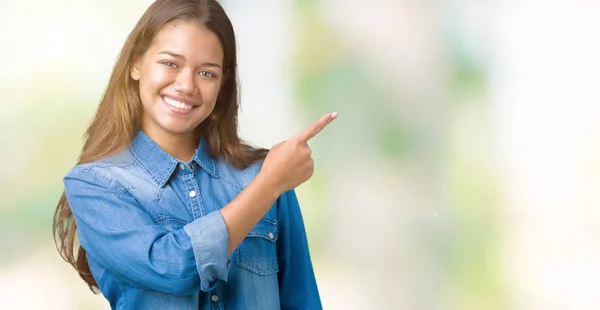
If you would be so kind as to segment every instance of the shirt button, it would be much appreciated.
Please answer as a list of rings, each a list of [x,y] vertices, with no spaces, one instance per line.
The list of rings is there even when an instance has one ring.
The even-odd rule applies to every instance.
[[[212,295],[211,297],[211,301],[213,302],[217,302],[219,301],[219,297],[216,295]]]
[[[190,164],[190,167],[193,171],[194,167],[194,164],[192,164],[194,163]]]
[[[189,194],[190,197],[192,198],[196,197],[196,193],[197,195],[196,191],[191,191]]]
[[[271,239],[271,241],[274,237],[273,233],[269,232],[268,235],[269,239]]]
[[[180,166],[179,166],[181,170],[185,170],[185,165],[184,164],[180,164]]]

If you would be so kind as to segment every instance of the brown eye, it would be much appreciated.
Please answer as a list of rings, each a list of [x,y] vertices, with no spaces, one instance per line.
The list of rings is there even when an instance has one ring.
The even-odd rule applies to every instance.
[[[163,66],[164,65],[170,68],[175,68],[178,66],[175,63],[171,62],[163,62]]]
[[[211,72],[205,71],[201,71],[198,73],[202,76],[212,79],[216,78],[216,75]]]

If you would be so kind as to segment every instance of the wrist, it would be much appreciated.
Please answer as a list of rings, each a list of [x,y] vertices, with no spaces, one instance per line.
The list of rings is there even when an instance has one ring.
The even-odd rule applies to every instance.
[[[282,195],[285,190],[283,185],[275,180],[277,179],[268,174],[263,171],[260,171],[252,183],[254,183],[266,196],[275,200],[281,195]]]

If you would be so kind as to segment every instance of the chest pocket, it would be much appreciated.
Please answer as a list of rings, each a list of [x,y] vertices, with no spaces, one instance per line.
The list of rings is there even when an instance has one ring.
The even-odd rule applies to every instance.
[[[239,246],[236,252],[237,265],[259,275],[269,275],[279,272],[276,249],[276,243],[278,236],[278,228],[276,222],[262,219],[253,229]]]
[[[174,232],[179,230],[183,228],[187,223],[185,221],[178,219],[173,218],[166,216],[162,216],[158,217],[153,218],[156,224],[160,226],[170,232]]]

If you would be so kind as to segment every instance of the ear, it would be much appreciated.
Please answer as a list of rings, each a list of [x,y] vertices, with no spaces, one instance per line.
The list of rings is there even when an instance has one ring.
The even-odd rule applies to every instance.
[[[133,59],[132,64],[130,70],[130,74],[132,79],[136,81],[139,81],[140,77],[140,62],[141,62],[139,57],[137,57]]]

